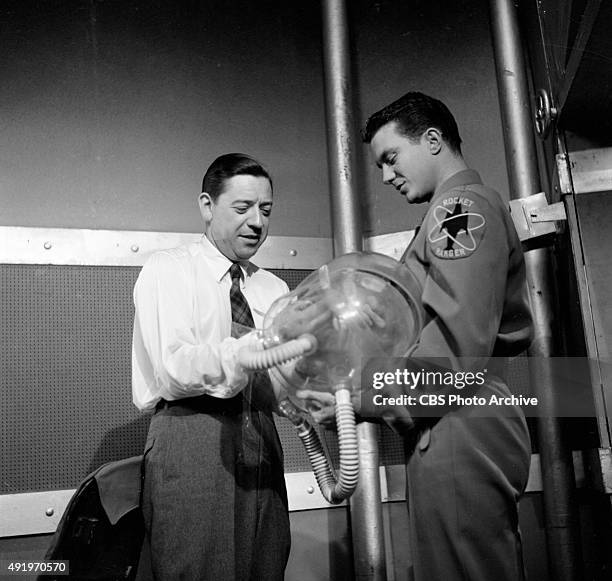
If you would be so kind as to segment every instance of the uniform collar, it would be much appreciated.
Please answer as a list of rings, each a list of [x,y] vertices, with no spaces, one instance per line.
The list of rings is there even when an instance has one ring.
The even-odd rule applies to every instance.
[[[464,169],[452,175],[436,188],[432,199],[438,195],[449,191],[455,188],[471,184],[481,184],[483,183],[478,172],[472,169]]]
[[[216,281],[219,282],[228,274],[229,269],[233,263],[214,246],[204,233],[201,238],[200,243],[200,247],[203,254],[207,259],[211,271]],[[255,265],[248,261],[245,267],[244,263],[239,264],[246,276],[245,280],[249,278],[257,269]]]

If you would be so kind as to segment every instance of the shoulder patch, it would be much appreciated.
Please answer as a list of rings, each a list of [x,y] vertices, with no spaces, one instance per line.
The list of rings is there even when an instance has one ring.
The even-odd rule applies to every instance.
[[[443,259],[455,259],[466,258],[475,252],[483,238],[486,227],[486,220],[484,214],[478,211],[477,201],[467,193],[450,193],[436,201],[431,209],[427,235],[427,242],[434,255]]]

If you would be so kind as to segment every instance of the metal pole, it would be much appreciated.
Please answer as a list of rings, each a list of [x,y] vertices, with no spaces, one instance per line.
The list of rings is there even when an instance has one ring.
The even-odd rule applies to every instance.
[[[357,173],[355,169],[356,154],[349,47],[349,34],[345,0],[322,0],[323,45],[328,156],[334,248],[335,255],[361,250],[363,246],[360,210],[357,186]],[[379,470],[378,429],[376,425],[366,422],[358,424],[358,434],[360,453],[360,473],[358,487],[351,499],[351,525],[355,572],[355,579],[386,581],[386,572]]]
[[[580,580],[581,558],[577,506],[575,498],[575,481],[571,451],[563,443],[560,422],[555,412],[556,408],[551,358],[554,354],[553,323],[554,319],[553,304],[554,291],[549,249],[537,249],[526,252],[525,258],[531,303],[535,326],[535,339],[528,352],[531,383],[538,397],[540,414],[537,427],[543,486],[543,497],[549,559],[550,577],[556,581],[576,581]],[[512,0],[490,0],[491,23],[511,198],[524,198],[540,191],[536,149],[534,142],[526,72],[516,10]]]
[[[329,176],[331,192],[334,250],[336,255],[362,250],[363,242],[362,238],[360,208],[356,184],[357,174],[355,170],[356,155],[353,110],[349,47],[349,35],[345,0],[322,0],[323,47]]]

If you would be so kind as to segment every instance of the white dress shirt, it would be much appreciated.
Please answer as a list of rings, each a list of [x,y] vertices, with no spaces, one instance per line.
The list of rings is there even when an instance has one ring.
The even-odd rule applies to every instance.
[[[173,400],[205,394],[222,398],[232,397],[246,385],[248,377],[236,360],[239,347],[254,339],[249,335],[236,339],[231,337],[231,310],[229,296],[231,278],[228,271],[232,262],[223,255],[203,236],[199,242],[155,253],[147,260],[140,273],[134,289],[135,316],[132,349],[132,392],[134,405],[143,410],[152,409],[160,399]],[[250,306],[256,328],[262,328],[263,318],[273,301],[289,291],[286,283],[274,275],[249,263],[245,270],[241,289]]]

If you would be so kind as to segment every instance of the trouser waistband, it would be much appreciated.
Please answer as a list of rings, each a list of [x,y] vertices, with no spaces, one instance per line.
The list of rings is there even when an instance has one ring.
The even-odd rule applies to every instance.
[[[170,401],[162,399],[156,405],[156,411],[175,408],[188,410],[195,413],[228,414],[237,414],[242,412],[243,408],[243,399],[242,394],[227,399],[217,398],[205,394],[200,396],[180,399]]]

